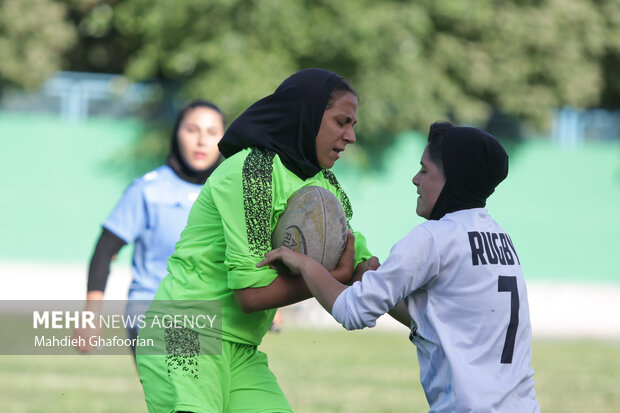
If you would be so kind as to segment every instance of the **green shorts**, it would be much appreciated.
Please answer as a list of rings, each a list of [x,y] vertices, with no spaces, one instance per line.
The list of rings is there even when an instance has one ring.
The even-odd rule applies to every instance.
[[[137,364],[149,412],[167,412],[186,411],[199,413],[206,412],[293,412],[268,365],[267,356],[254,346],[222,341],[222,355],[196,355],[192,360],[171,358],[171,356],[153,355],[137,355]]]

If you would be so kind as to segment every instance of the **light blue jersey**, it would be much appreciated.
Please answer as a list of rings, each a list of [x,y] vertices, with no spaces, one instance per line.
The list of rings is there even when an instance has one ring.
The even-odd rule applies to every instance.
[[[132,300],[151,300],[156,292],[161,280],[167,273],[167,264],[169,256],[175,251],[175,245],[186,224],[189,211],[203,186],[187,182],[179,178],[169,166],[164,165],[133,181],[102,226],[107,229],[129,244],[133,242],[135,246],[132,262],[132,280],[127,297]]]

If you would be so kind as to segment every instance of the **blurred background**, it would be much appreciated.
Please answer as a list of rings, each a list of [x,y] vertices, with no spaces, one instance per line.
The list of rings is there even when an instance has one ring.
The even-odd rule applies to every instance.
[[[354,206],[353,226],[365,234],[372,251],[383,261],[394,243],[422,220],[415,215],[415,190],[410,180],[417,171],[429,124],[439,119],[484,128],[499,138],[510,154],[510,174],[487,203],[491,213],[509,231],[519,253],[528,285],[534,338],[583,338],[620,342],[620,111],[620,3],[616,0],[409,1],[329,0],[0,0],[0,174],[3,183],[0,210],[0,299],[82,299],[85,295],[87,266],[102,223],[130,181],[163,162],[168,149],[174,113],[190,98],[206,98],[221,106],[229,122],[254,101],[271,93],[284,78],[305,67],[323,67],[348,78],[360,93],[358,143],[346,153],[334,169]],[[131,250],[126,247],[116,262],[105,295],[110,298],[126,298]],[[302,310],[285,309],[285,325],[334,326],[327,316],[308,302]],[[379,327],[393,328],[388,319]]]

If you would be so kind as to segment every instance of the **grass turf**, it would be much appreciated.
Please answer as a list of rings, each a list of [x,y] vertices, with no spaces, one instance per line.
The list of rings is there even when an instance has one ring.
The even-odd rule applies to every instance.
[[[426,412],[428,407],[419,382],[419,374],[414,347],[408,342],[406,332],[323,330],[304,330],[285,327],[281,333],[266,335],[261,349],[269,355],[270,364],[294,410],[301,413],[354,412]],[[142,392],[131,356],[76,356],[0,356],[0,410],[4,412],[137,412],[146,411]],[[614,341],[535,340],[533,346],[533,366],[536,371],[536,388],[542,411],[567,413],[588,411],[615,412],[620,404],[620,342]]]

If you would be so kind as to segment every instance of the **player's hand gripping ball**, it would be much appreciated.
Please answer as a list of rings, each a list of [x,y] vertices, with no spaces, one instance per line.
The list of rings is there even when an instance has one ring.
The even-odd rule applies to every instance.
[[[275,229],[272,234],[272,245],[274,249],[283,245],[295,251],[300,252],[313,258],[323,265],[327,270],[332,271],[337,265],[345,248],[347,237],[347,223],[345,213],[338,198],[327,189],[317,186],[308,186],[297,191],[288,199],[286,208],[279,218]]]

